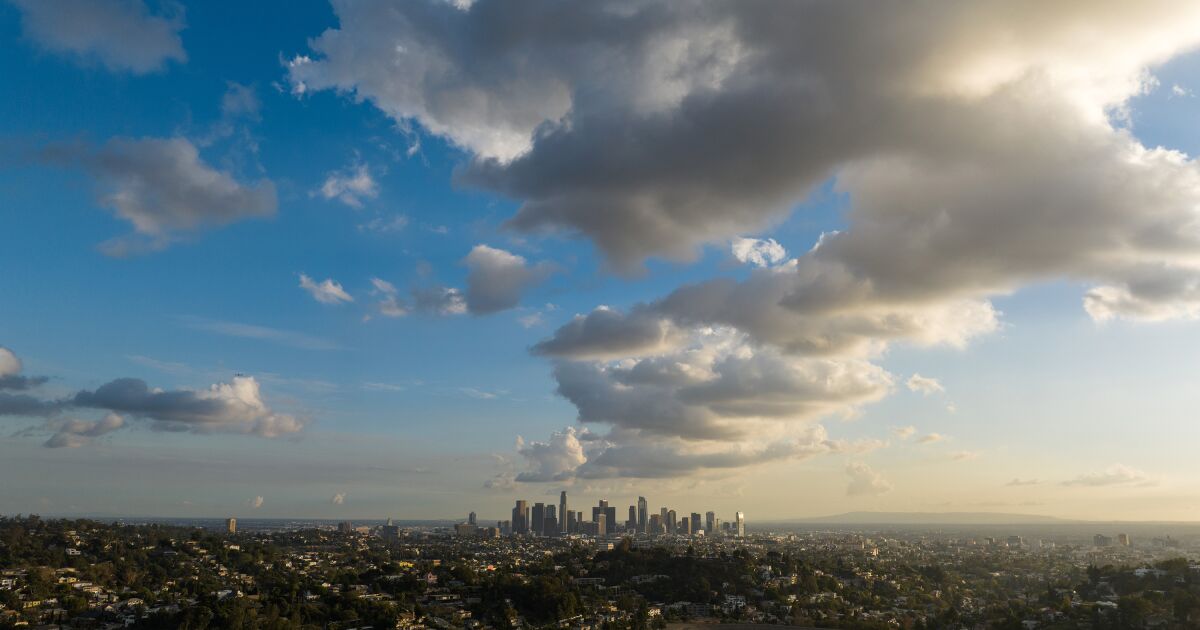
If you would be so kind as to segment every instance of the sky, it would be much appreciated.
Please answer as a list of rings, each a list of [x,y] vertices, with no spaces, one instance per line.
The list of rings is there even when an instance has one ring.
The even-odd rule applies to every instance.
[[[465,1],[253,3],[132,0],[3,0],[0,15],[0,229],[0,514],[347,518],[503,518],[514,500],[635,503],[770,521],[868,510],[1002,512],[1104,520],[1200,520],[1200,424],[1200,170],[1191,155],[1200,150],[1200,7],[1169,2],[974,0],[959,3]]]

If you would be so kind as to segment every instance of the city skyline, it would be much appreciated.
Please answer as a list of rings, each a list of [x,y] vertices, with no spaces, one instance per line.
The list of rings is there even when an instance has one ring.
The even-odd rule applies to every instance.
[[[605,521],[681,519],[733,523],[739,511],[758,523],[858,512],[991,512],[1086,520],[1200,522],[1200,426],[1193,417],[1200,398],[1200,134],[1200,6],[1160,0],[1043,3],[978,0],[950,3],[639,1],[634,3],[460,1],[257,3],[181,0],[0,0],[0,70],[15,88],[0,99],[0,483],[0,514],[334,519],[457,519],[459,514],[511,515],[515,496],[562,517],[617,496]]]

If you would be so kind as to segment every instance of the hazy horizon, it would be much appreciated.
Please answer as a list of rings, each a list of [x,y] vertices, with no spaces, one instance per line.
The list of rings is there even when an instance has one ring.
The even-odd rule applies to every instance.
[[[146,0],[0,0],[0,68],[12,88],[0,108],[0,514],[135,514],[165,517],[442,518],[507,514],[516,499],[554,503],[563,489],[580,509],[608,497],[621,517],[638,496],[682,512],[745,513],[750,524],[861,512],[999,512],[1101,522],[1200,522],[1200,423],[1200,163],[1200,4],[973,0],[953,3],[464,1],[252,3]]]

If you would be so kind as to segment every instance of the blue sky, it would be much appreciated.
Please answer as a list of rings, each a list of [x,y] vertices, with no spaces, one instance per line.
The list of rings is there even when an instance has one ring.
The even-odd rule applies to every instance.
[[[262,437],[253,430],[205,429],[131,408],[70,406],[46,415],[0,415],[0,475],[18,481],[0,487],[0,512],[363,517],[450,517],[461,513],[502,514],[513,498],[572,491],[587,499],[643,495],[691,510],[708,506],[778,518],[859,509],[992,509],[1088,518],[1200,518],[1200,490],[1185,480],[1198,471],[1186,448],[1200,433],[1191,420],[1200,336],[1185,300],[1181,317],[1092,316],[1082,307],[1085,292],[1126,278],[1105,268],[1051,262],[1013,277],[981,270],[979,287],[944,288],[946,299],[984,300],[998,315],[959,343],[925,342],[921,332],[875,336],[870,352],[836,357],[838,370],[877,367],[891,376],[886,393],[840,402],[813,416],[801,402],[782,425],[747,414],[737,453],[763,452],[821,426],[820,454],[746,461],[736,466],[687,464],[668,475],[632,467],[599,468],[602,450],[659,445],[676,456],[717,453],[721,444],[641,423],[653,409],[624,406],[625,418],[577,422],[581,401],[556,394],[555,367],[592,356],[540,356],[529,349],[602,304],[630,316],[683,286],[723,277],[747,283],[768,272],[734,256],[730,242],[740,237],[773,239],[803,266],[822,233],[861,233],[867,157],[850,152],[811,184],[779,183],[779,192],[744,201],[693,155],[646,149],[655,163],[623,183],[626,192],[682,177],[654,173],[661,164],[696,162],[695,189],[739,201],[711,210],[672,187],[645,214],[691,215],[633,260],[604,247],[606,228],[628,217],[606,203],[580,217],[599,183],[575,191],[571,172],[543,179],[538,170],[583,159],[588,177],[633,157],[552,157],[551,131],[566,144],[596,121],[636,115],[644,127],[670,109],[643,114],[637,91],[586,63],[566,69],[522,61],[521,82],[566,73],[575,128],[540,118],[524,157],[513,162],[473,134],[466,94],[497,90],[482,127],[527,124],[518,107],[541,108],[557,91],[530,104],[506,91],[508,64],[496,62],[495,75],[445,99],[404,100],[406,66],[367,65],[376,35],[386,42],[415,36],[338,4],[147,3],[99,2],[102,9],[169,20],[187,58],[155,57],[148,71],[111,63],[120,39],[48,44],[31,25],[37,13],[28,2],[0,3],[0,72],[12,88],[0,102],[0,227],[0,344],[21,361],[21,374],[50,378],[36,390],[40,400],[63,400],[121,378],[141,379],[155,389],[202,392],[237,378],[254,378],[269,413],[297,420],[304,428]],[[178,139],[196,148],[201,165],[246,189],[269,183],[276,197],[269,216],[241,216],[199,229],[140,232],[105,197],[121,192],[98,158],[114,140]],[[1169,54],[1136,55],[1142,87],[1097,100],[1108,113],[1104,134],[1130,129],[1139,145],[1197,152],[1194,43],[1181,35]],[[511,308],[462,314],[421,313],[411,288],[471,290],[469,255],[480,245],[514,254],[536,279],[523,283]],[[709,350],[705,329],[732,325],[743,354],[775,353],[778,336],[716,316],[675,312],[658,323],[693,334],[691,351]],[[730,141],[726,171],[757,160],[756,171],[788,171],[778,164],[805,156]],[[571,206],[548,211],[535,230],[507,223],[536,200],[556,203],[572,194]],[[350,298],[324,303],[300,286],[302,274],[318,283],[330,278]],[[410,312],[390,318],[378,306],[386,296],[371,279],[386,280]],[[68,421],[96,422],[107,410],[124,418],[116,432],[63,428]],[[775,503],[763,490],[781,477],[798,480],[789,502]],[[363,52],[314,42],[327,29],[343,29]],[[599,367],[612,373],[649,355],[606,353]],[[482,185],[476,167],[499,155],[502,183]],[[321,190],[363,173],[370,185],[329,197]],[[115,257],[108,245],[134,234],[141,250]],[[450,15],[423,36],[447,38],[459,16]],[[936,379],[926,393],[905,385],[914,373]],[[1088,68],[1097,85],[1109,86],[1109,69]],[[429,8],[466,14],[495,9],[486,1],[468,9]],[[65,431],[73,448],[43,447]],[[847,267],[868,277],[871,262],[865,257]],[[1091,93],[1064,79],[1057,92]],[[71,20],[71,2],[54,19]],[[459,36],[486,38],[465,26]]]

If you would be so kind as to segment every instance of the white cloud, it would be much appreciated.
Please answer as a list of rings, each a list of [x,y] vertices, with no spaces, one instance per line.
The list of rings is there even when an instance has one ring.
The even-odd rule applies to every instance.
[[[848,496],[873,496],[887,493],[893,489],[893,485],[879,473],[866,464],[859,462],[853,462],[848,464],[845,470],[850,479],[846,492]]]
[[[341,492],[334,494],[330,502],[335,505],[343,505],[345,502],[347,496],[345,492]]]
[[[920,437],[917,441],[917,443],[922,444],[926,444],[938,442],[945,440],[945,436],[938,433],[930,433]]]
[[[364,163],[355,163],[345,169],[328,173],[325,180],[316,193],[327,200],[337,200],[354,208],[362,208],[364,199],[375,199],[379,193],[379,187],[372,175],[369,167]]]
[[[109,413],[99,420],[95,421],[89,421],[73,419],[69,420],[55,421],[48,424],[56,431],[43,445],[49,448],[76,448],[90,444],[94,439],[115,431],[125,426],[124,420],[119,414]]]
[[[251,324],[213,320],[189,316],[181,318],[185,325],[195,329],[232,337],[261,340],[286,346],[312,350],[332,350],[341,347],[333,341],[299,332],[273,328]]]
[[[731,244],[732,253],[735,258],[741,262],[751,264],[758,267],[770,267],[783,261],[786,257],[786,250],[777,242],[773,239],[759,239],[739,237],[734,239]]]
[[[532,328],[540,326],[544,324],[543,314],[540,312],[529,313],[518,317],[517,320],[520,325],[525,328]]]
[[[409,223],[409,219],[403,215],[394,215],[390,217],[376,217],[365,223],[357,225],[360,231],[368,231],[378,233],[390,233],[399,232],[405,229]]]
[[[371,282],[373,286],[372,294],[379,298],[376,305],[379,313],[384,316],[393,318],[407,316],[411,309],[399,298],[397,288],[391,283],[381,279],[372,277]]]
[[[1042,483],[1042,481],[1035,479],[1028,479],[1014,478],[1004,485],[1014,487],[1038,485]]]
[[[1141,470],[1120,463],[1116,463],[1101,472],[1086,473],[1068,481],[1063,482],[1063,485],[1070,486],[1102,487],[1107,486],[1149,486],[1157,484],[1158,480]]]
[[[179,33],[185,26],[182,6],[174,3],[163,3],[168,12],[159,15],[151,14],[142,0],[12,0],[22,12],[22,24],[24,35],[46,50],[85,62],[99,62],[110,70],[142,74],[163,70],[168,61],[185,62],[187,58]]]
[[[950,459],[954,461],[970,461],[978,458],[980,454],[978,452],[970,451],[958,451],[950,455]]]
[[[18,357],[8,348],[0,346],[0,378],[14,376],[20,373],[22,369],[22,363]]]
[[[320,282],[315,281],[304,273],[299,273],[299,287],[305,290],[317,301],[326,304],[337,304],[354,301],[353,297],[348,294],[339,283],[331,279],[326,279]]]
[[[921,376],[920,374],[914,373],[906,382],[906,386],[910,391],[919,392],[927,396],[936,393],[941,393],[945,391],[939,380],[935,378]]]
[[[902,439],[907,439],[913,436],[917,431],[915,426],[910,425],[903,427],[898,427],[893,429],[893,434]]]
[[[252,509],[257,509],[261,508],[264,503],[264,498],[261,496],[257,496],[252,499],[248,500],[247,503]]]
[[[98,148],[58,145],[45,148],[43,157],[52,162],[77,165],[90,174],[98,183],[101,190],[99,203],[133,225],[136,234],[113,239],[102,244],[102,252],[114,256],[123,256],[161,249],[186,236],[246,219],[272,216],[278,207],[274,184],[265,178],[249,185],[237,181],[230,173],[216,170],[203,161],[196,146],[186,138],[113,138]]]

